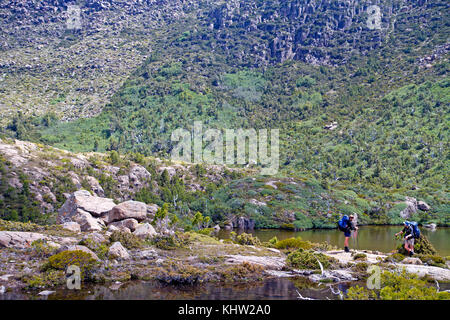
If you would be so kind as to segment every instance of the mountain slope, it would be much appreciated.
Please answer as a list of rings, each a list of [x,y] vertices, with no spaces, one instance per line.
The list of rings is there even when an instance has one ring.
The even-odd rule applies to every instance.
[[[246,127],[280,129],[281,167],[278,178],[312,179],[323,188],[315,191],[318,195],[327,191],[348,190],[373,202],[361,211],[369,222],[394,223],[397,216],[389,215],[389,206],[406,195],[422,198],[433,204],[433,214],[440,215],[440,224],[448,220],[449,118],[450,94],[448,72],[449,5],[444,1],[377,1],[382,13],[381,30],[367,28],[369,2],[359,1],[252,1],[202,1],[195,5],[175,1],[157,2],[140,2],[125,11],[138,23],[142,13],[133,11],[153,4],[151,14],[166,13],[154,28],[143,27],[141,34],[137,24],[131,25],[130,34],[140,34],[130,43],[134,48],[151,33],[151,54],[141,65],[139,57],[130,67],[136,70],[119,77],[115,93],[104,97],[105,106],[95,102],[98,116],[67,122],[62,121],[52,113],[31,117],[24,115],[14,116],[2,133],[16,138],[35,141],[78,152],[99,151],[135,152],[167,158],[173,146],[169,137],[176,128],[191,129],[195,120],[203,122],[204,126],[222,129]],[[107,12],[113,16],[119,11],[120,1],[105,1],[113,7],[92,10],[100,15]],[[236,207],[232,214],[250,215],[243,204]],[[318,215],[321,220],[329,209],[322,204]],[[274,223],[278,225],[291,221],[283,215]],[[284,208],[275,206],[272,217]],[[76,110],[83,115],[86,104]],[[96,0],[85,6],[96,8]],[[115,38],[114,33],[104,36],[110,40]],[[45,106],[40,108],[41,114],[48,110]],[[211,208],[209,214],[219,214]]]

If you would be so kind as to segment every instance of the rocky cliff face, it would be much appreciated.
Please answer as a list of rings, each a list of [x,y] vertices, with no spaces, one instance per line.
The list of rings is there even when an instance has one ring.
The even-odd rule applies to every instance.
[[[218,6],[208,13],[208,21],[210,29],[215,30],[215,36],[221,48],[241,61],[247,61],[255,65],[264,65],[294,59],[320,65],[322,64],[331,65],[345,63],[355,51],[360,54],[364,54],[382,45],[385,40],[394,30],[398,19],[409,19],[417,12],[436,5],[435,1],[422,0],[418,1],[366,1],[354,0],[340,1],[320,0],[260,1],[234,0]],[[243,41],[253,42],[251,46],[242,49]],[[373,21],[379,15],[379,25]]]
[[[130,1],[108,0],[88,0],[84,1],[58,0],[28,1],[24,0],[0,0],[0,7],[0,92],[0,111],[3,124],[18,111],[40,114],[51,111],[65,120],[92,116],[100,112],[128,76],[142,64],[152,53],[157,44],[177,45],[172,37],[174,30],[192,29],[197,36],[196,43],[203,43],[208,52],[224,54],[234,64],[251,67],[268,65],[294,59],[318,65],[332,65],[346,63],[353,53],[364,54],[384,44],[404,21],[418,24],[421,29],[426,28],[433,19],[439,19],[435,13],[447,9],[444,2],[436,0],[388,0],[370,1],[292,0],[286,1],[236,0],[223,2],[214,0],[134,0]],[[371,15],[367,11],[368,7],[374,4],[380,8],[380,28],[368,28],[367,23]],[[443,7],[432,13],[427,10],[437,6]],[[413,29],[411,36],[417,36]]]

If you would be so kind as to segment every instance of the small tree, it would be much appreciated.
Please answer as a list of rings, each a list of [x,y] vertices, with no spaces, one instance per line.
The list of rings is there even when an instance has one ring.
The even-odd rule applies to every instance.
[[[156,213],[152,222],[152,223],[155,227],[156,231],[162,234],[174,235],[175,231],[175,226],[178,221],[178,217],[177,216],[173,214],[169,217],[169,205],[168,203],[164,203],[162,207],[158,209]]]
[[[194,216],[191,221],[191,222],[193,226],[197,226],[198,229],[200,229],[203,221],[203,217],[201,213],[200,212],[196,212]]]

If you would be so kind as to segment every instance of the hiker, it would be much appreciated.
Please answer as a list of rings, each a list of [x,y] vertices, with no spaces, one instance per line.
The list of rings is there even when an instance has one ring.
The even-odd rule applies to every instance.
[[[354,221],[354,216],[352,215],[348,216],[344,215],[340,221],[338,222],[338,226],[339,230],[343,231],[344,233],[345,238],[344,245],[345,252],[350,252],[349,248],[348,247],[349,237],[350,239],[352,230],[356,230],[359,228],[354,225],[353,219]]]
[[[404,234],[404,247],[410,256],[414,255],[414,239],[420,237],[420,232],[417,226],[417,223],[413,222],[405,221],[404,224],[404,228],[399,232],[394,235],[396,236]]]

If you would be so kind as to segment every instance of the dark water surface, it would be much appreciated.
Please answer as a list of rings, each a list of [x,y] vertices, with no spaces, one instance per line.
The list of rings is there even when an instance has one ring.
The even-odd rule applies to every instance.
[[[262,281],[249,283],[227,285],[214,283],[199,284],[192,286],[175,286],[165,285],[155,281],[135,281],[124,284],[118,288],[114,288],[114,285],[108,287],[102,286],[93,286],[75,290],[61,289],[50,295],[45,297],[36,295],[39,292],[29,293],[7,293],[0,296],[0,300],[19,299],[64,300],[76,300],[80,299],[87,300],[197,300],[244,300],[248,299],[263,300],[276,300],[280,299],[285,300],[296,300],[298,296],[297,290],[304,297],[308,297],[316,299],[339,299],[338,295],[333,294],[330,288],[330,284],[320,284],[314,283],[303,277],[297,277],[295,278],[279,278],[267,279]],[[343,283],[339,284],[333,284],[333,291],[337,292],[338,289],[345,293],[351,284]]]
[[[383,252],[389,252],[395,249],[397,245],[402,242],[395,239],[394,234],[401,230],[402,226],[360,226],[356,239],[350,239],[350,247],[357,249],[377,250]],[[344,237],[343,233],[336,229],[325,229],[298,231],[299,232],[276,229],[259,229],[261,230],[246,231],[244,232],[251,233],[256,236],[262,241],[267,241],[275,236],[280,240],[288,238],[300,236],[303,240],[307,240],[313,242],[327,242],[340,248],[343,248]],[[425,228],[421,228],[421,232],[428,238],[441,256],[450,256],[450,228],[438,228],[434,231]],[[230,238],[230,231],[220,230],[218,235],[220,239]]]
[[[200,284],[192,286],[174,286],[166,285],[156,281],[132,281],[122,285],[100,286],[83,286],[81,290],[60,289],[48,296],[38,296],[38,291],[26,293],[7,293],[0,296],[0,300],[15,300],[19,299],[26,300],[30,299],[35,300],[294,300],[299,299],[298,292],[303,297],[321,300],[335,300],[340,299],[339,291],[344,298],[350,286],[365,286],[365,282],[360,281],[356,282],[335,284],[315,283],[304,277],[293,277],[291,278],[275,278],[249,283],[228,285],[213,283]],[[450,290],[450,284],[443,282],[440,286],[441,290]]]

